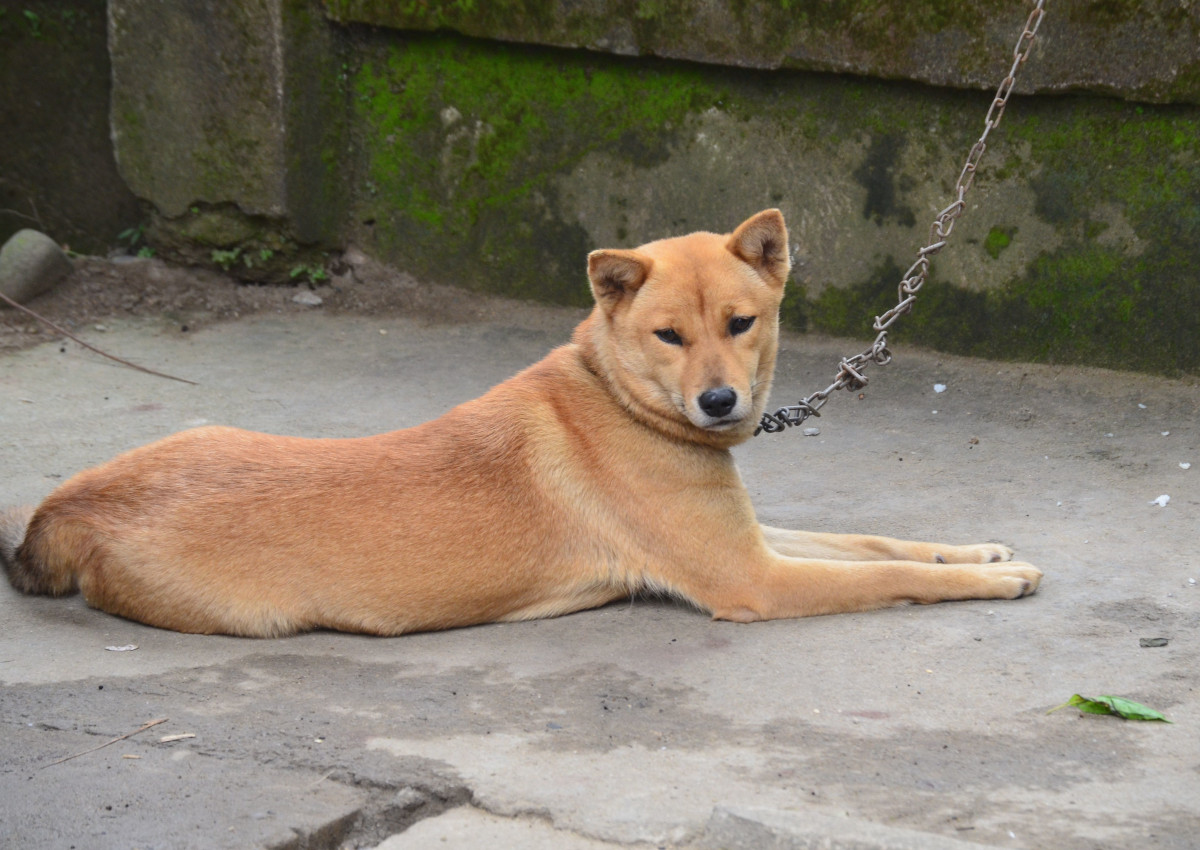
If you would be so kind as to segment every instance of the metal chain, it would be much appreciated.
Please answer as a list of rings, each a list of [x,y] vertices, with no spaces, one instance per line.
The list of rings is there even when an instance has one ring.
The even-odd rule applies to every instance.
[[[871,346],[861,353],[842,360],[834,382],[824,389],[813,393],[794,404],[764,414],[755,433],[777,433],[802,423],[810,417],[817,416],[831,394],[842,389],[859,390],[869,382],[862,372],[871,363],[885,365],[893,359],[887,345],[888,330],[899,317],[911,311],[917,295],[927,278],[930,266],[930,259],[944,248],[956,222],[965,209],[965,195],[972,185],[978,165],[986,149],[986,141],[989,134],[1000,122],[1009,97],[1015,84],[1016,74],[1027,58],[1044,14],[1045,0],[1035,0],[1035,6],[1013,51],[1013,61],[1008,74],[1000,84],[986,116],[983,133],[971,149],[955,186],[956,200],[938,214],[930,229],[928,243],[919,250],[916,262],[908,269],[898,287],[898,304],[874,319],[873,328],[878,334]]]

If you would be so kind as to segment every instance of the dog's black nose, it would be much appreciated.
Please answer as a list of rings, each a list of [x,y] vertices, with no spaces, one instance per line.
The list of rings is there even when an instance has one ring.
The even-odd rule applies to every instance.
[[[703,412],[712,418],[720,418],[725,416],[733,409],[737,402],[737,394],[731,387],[724,387],[706,391],[699,396],[698,403]]]

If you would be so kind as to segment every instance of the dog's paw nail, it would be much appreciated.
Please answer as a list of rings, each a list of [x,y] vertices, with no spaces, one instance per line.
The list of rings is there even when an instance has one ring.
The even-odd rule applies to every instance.
[[[1032,583],[1025,579],[1022,583],[1021,597],[1029,595],[1032,591]]]
[[[1002,562],[1002,556],[997,553],[991,555],[989,562],[993,563]]]
[[[945,558],[940,554],[934,554],[934,562],[940,564],[945,564],[946,562]]]

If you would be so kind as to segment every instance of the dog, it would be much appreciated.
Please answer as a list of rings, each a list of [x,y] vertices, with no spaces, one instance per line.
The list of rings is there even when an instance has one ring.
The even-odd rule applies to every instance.
[[[751,437],[766,404],[777,354],[779,308],[790,268],[787,231],[781,212],[766,209],[724,236],[703,232],[652,242],[632,250],[597,250],[588,255],[587,271],[596,305],[567,344],[487,393],[421,426],[366,438],[304,439],[209,426],[175,434],[71,477],[35,509],[10,510],[0,528],[0,554],[12,585],[27,593],[59,595],[80,591],[89,605],[129,619],[182,632],[271,637],[318,629],[385,635],[562,615],[647,591],[673,595],[718,618],[740,622],[861,611],[908,603],[1023,597],[1036,591],[1042,574],[999,544],[947,545],[870,536],[782,530],[759,525],[729,449]]]

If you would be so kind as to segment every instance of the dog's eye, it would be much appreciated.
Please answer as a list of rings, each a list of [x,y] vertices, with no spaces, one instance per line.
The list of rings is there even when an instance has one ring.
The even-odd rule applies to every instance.
[[[683,345],[682,338],[678,335],[674,329],[667,328],[654,331],[655,335],[662,341],[668,344],[675,345]]]
[[[755,322],[755,317],[748,317],[738,316],[731,319],[729,323],[729,333],[733,336],[739,335],[749,330]]]

